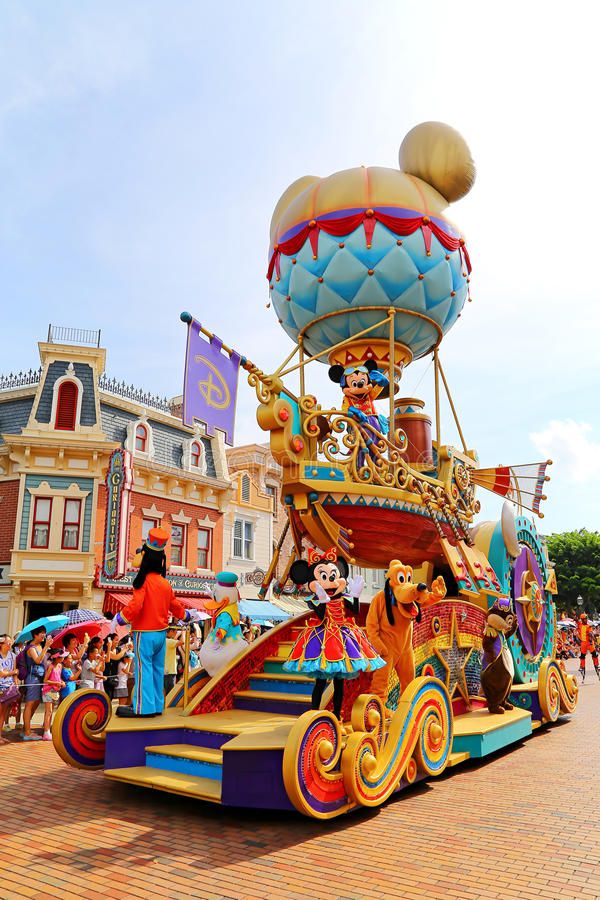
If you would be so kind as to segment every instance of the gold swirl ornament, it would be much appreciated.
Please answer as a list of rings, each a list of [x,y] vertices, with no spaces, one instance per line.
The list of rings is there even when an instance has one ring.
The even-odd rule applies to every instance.
[[[555,722],[561,714],[569,714],[575,711],[578,700],[578,686],[575,678],[563,672],[556,660],[546,659],[541,663],[538,675],[538,695],[544,722]]]
[[[73,693],[61,702],[56,712],[52,725],[52,738],[55,749],[63,761],[72,767],[86,769],[102,769],[104,762],[103,746],[106,740],[105,730],[112,715],[111,703],[105,692],[92,689],[82,689]]]
[[[359,805],[378,806],[394,792],[403,778],[409,783],[414,782],[419,771],[425,775],[438,775],[445,769],[452,745],[453,731],[452,707],[448,693],[442,682],[433,677],[418,677],[411,682],[401,696],[398,707],[390,721],[387,737],[382,733],[383,725],[376,722],[376,712],[380,713],[383,722],[383,709],[377,709],[368,702],[378,698],[359,697],[353,710],[352,724],[355,731],[349,737],[341,758],[341,766],[346,792],[350,800]],[[361,715],[365,728],[359,729]]]
[[[342,746],[342,731],[340,723],[329,710],[313,710],[301,715],[291,729],[284,750],[282,771],[284,783],[288,797],[297,810],[305,815],[321,819],[333,818],[349,810],[353,804],[349,803],[345,793],[339,762]]]

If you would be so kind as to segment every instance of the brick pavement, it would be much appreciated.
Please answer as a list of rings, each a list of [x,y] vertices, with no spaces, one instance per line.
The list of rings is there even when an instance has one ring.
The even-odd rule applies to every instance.
[[[591,672],[581,691],[578,711],[571,721],[543,730],[518,747],[483,764],[468,764],[390,800],[384,807],[321,823],[295,815],[236,813],[171,796],[108,782],[100,773],[83,773],[66,767],[48,744],[11,744],[0,747],[0,898],[71,899],[99,894],[109,898],[198,898],[202,900],[395,900],[399,898],[455,898],[461,900],[504,898],[600,898],[600,756],[597,745],[600,723],[600,684]]]

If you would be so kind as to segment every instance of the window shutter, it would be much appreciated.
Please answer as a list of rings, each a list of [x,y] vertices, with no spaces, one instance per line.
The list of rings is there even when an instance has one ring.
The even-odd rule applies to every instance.
[[[241,485],[241,498],[243,502],[250,502],[250,479],[248,475],[243,475]]]
[[[240,558],[243,556],[243,524],[241,520],[234,520],[233,539],[233,556]]]
[[[74,382],[66,381],[59,385],[55,423],[55,428],[61,430],[75,430],[78,393],[78,387]]]

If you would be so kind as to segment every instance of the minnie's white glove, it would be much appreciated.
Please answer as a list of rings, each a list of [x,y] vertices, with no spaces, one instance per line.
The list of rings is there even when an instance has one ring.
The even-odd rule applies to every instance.
[[[347,591],[354,599],[358,599],[363,590],[365,585],[365,581],[363,577],[358,575],[349,579],[347,583]]]
[[[318,602],[324,604],[328,603],[331,599],[324,589],[318,582],[315,589],[315,596]]]

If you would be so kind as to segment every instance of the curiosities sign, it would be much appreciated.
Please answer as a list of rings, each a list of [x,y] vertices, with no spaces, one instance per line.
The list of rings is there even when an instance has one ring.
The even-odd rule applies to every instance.
[[[103,564],[103,574],[109,578],[115,578],[125,573],[127,566],[127,530],[129,515],[129,498],[131,489],[133,485],[133,470],[129,451],[118,449],[111,454],[106,479],[107,507]]]

